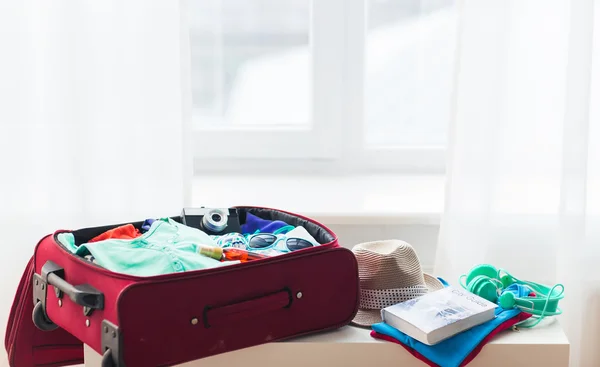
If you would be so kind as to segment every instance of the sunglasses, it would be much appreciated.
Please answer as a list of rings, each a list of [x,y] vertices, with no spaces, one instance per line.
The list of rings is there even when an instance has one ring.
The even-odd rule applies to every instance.
[[[284,252],[287,248],[287,251],[294,251],[312,247],[315,246],[310,242],[300,238],[280,238],[273,234],[264,234],[259,233],[259,234],[252,235],[249,239],[247,247],[249,249],[260,250],[264,250],[276,247],[279,243],[283,241],[285,247]]]

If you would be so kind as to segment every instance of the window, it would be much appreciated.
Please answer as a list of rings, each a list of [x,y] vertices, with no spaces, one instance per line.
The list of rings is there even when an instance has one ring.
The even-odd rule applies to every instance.
[[[302,126],[311,124],[309,99],[310,91],[309,37],[310,15],[309,0],[293,1],[262,1],[258,0],[244,1],[219,0],[215,1],[195,1],[192,13],[194,17],[192,32],[193,84],[194,115],[198,127],[236,127],[265,126],[272,127],[282,125]],[[292,86],[283,93],[282,84]]]
[[[246,168],[325,170],[331,172],[384,170],[440,170],[443,166],[447,127],[450,117],[454,52],[456,33],[456,10],[452,0],[187,0],[191,64],[193,147],[197,169],[239,170]]]

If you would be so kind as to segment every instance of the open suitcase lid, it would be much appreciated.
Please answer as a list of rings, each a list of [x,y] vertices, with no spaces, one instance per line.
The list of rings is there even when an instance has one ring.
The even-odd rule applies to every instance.
[[[10,367],[61,366],[83,364],[83,343],[79,340],[61,328],[49,332],[38,329],[34,324],[31,317],[33,309],[33,289],[32,285],[34,270],[33,257],[29,262],[24,272],[18,287],[7,324],[5,338],[5,346],[8,356]]]

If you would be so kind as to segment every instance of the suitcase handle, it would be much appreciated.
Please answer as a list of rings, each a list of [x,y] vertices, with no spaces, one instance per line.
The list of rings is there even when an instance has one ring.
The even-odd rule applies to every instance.
[[[57,298],[61,298],[63,293],[67,295],[73,302],[89,310],[104,308],[104,295],[99,291],[90,285],[86,284],[78,285],[73,285],[64,280],[64,269],[59,266],[55,263],[51,261],[47,261],[42,268],[42,276],[48,284],[54,286]]]
[[[287,288],[270,294],[226,305],[213,307],[207,306],[204,311],[204,323],[207,328],[216,326],[220,326],[234,323],[251,318],[280,309],[286,308],[290,307],[293,299],[291,291]]]

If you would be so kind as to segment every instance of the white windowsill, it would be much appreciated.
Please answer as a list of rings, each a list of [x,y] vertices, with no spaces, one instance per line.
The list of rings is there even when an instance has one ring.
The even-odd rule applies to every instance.
[[[303,214],[326,224],[416,224],[435,225],[439,224],[444,202],[444,176],[438,175],[423,176],[411,175],[364,175],[342,176],[308,175],[206,175],[194,176],[192,188],[192,206],[220,207],[248,205],[270,207]]]

